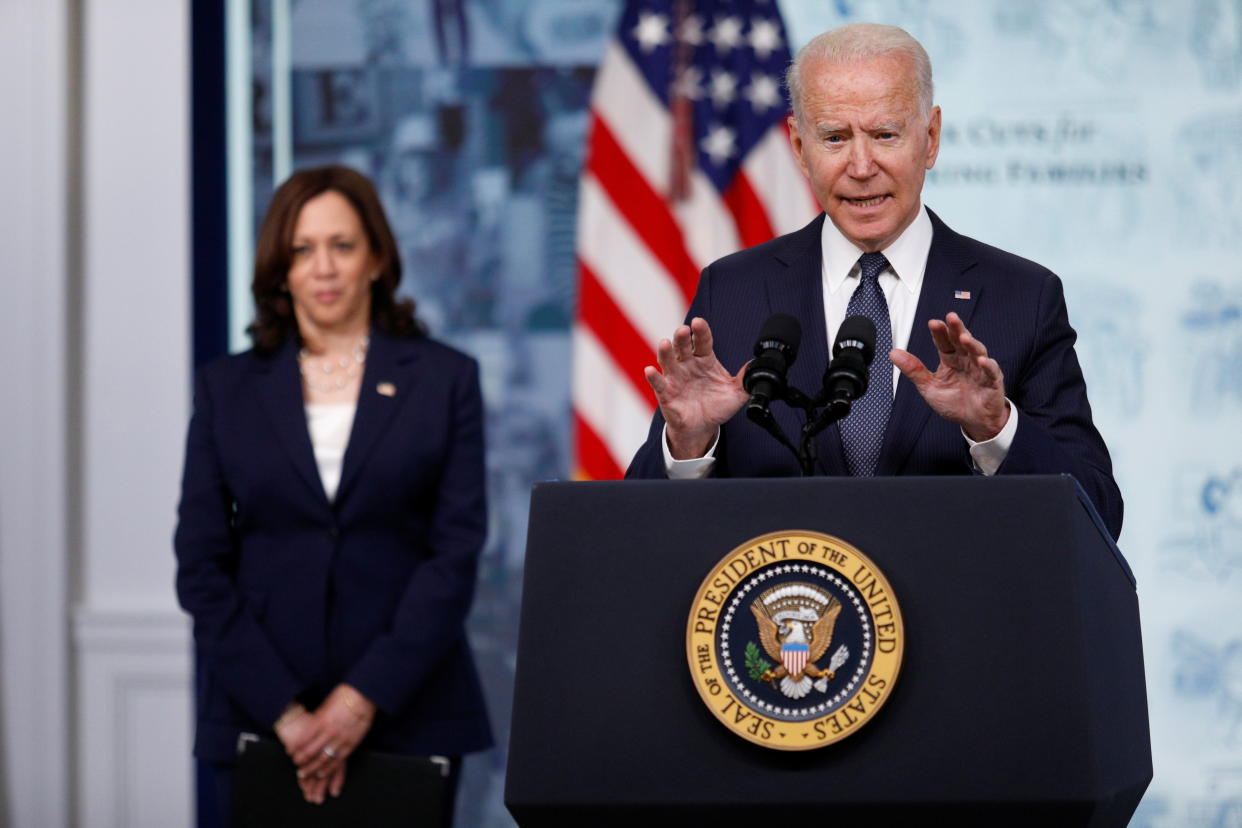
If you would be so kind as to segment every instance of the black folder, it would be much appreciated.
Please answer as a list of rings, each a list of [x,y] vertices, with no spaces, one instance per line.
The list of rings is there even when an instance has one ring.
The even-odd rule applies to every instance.
[[[326,796],[322,805],[306,802],[297,783],[295,767],[280,743],[271,739],[244,735],[241,740],[233,792],[233,828],[272,828],[295,825],[305,828],[356,828],[360,826],[375,828],[427,826],[437,828],[443,824],[447,790],[448,761],[362,750],[349,755],[345,784],[339,797]]]

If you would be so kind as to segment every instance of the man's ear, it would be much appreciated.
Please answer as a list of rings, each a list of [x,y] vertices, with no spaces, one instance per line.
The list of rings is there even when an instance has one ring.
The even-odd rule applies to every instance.
[[[809,170],[804,156],[804,152],[806,148],[800,133],[797,120],[795,116],[791,114],[787,119],[790,143],[799,165],[805,177],[810,178]]]
[[[941,111],[939,106],[934,106],[930,112],[928,126],[928,151],[925,169],[931,169],[935,164],[940,146],[941,126]]]

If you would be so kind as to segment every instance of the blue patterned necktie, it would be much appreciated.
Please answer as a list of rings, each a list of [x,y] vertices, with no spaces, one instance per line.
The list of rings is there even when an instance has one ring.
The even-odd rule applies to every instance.
[[[847,467],[852,476],[869,477],[875,474],[892,403],[892,364],[887,354],[892,347],[891,323],[887,304],[878,280],[879,274],[890,265],[882,253],[865,253],[859,259],[861,279],[848,304],[846,316],[861,315],[870,319],[876,327],[875,355],[869,370],[869,386],[864,395],[854,403],[850,414],[839,423]]]

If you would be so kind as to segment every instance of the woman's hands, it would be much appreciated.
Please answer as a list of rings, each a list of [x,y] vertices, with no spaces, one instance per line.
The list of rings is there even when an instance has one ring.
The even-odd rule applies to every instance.
[[[321,805],[325,795],[339,796],[344,784],[346,772],[346,759],[368,733],[375,716],[375,705],[352,686],[343,683],[336,687],[315,711],[310,712],[296,702],[290,705],[275,724],[275,731],[297,768],[299,784],[307,801]]]

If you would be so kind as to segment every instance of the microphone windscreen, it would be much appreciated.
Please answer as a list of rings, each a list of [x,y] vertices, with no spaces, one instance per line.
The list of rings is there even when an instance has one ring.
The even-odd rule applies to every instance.
[[[770,315],[761,328],[758,338],[757,349],[765,342],[776,341],[787,347],[790,351],[789,362],[792,363],[800,345],[801,333],[801,327],[799,321],[791,315],[782,313],[777,313]]]
[[[874,323],[867,316],[855,315],[846,318],[840,327],[833,349],[833,356],[838,355],[843,347],[855,347],[862,351],[864,362],[869,365],[874,357],[875,352],[876,330]]]

